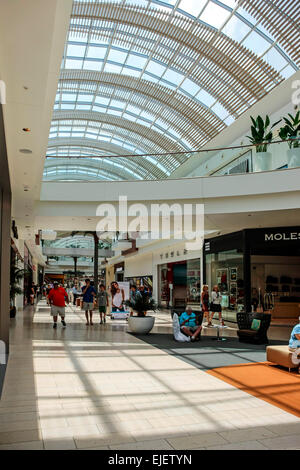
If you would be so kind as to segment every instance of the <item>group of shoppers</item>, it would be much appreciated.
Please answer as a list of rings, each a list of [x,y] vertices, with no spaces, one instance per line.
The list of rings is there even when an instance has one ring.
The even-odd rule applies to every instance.
[[[218,285],[214,285],[210,296],[209,293],[209,289],[208,285],[203,285],[201,296],[202,311],[204,312],[204,316],[207,320],[207,327],[213,327],[212,321],[215,314],[217,312],[219,316],[219,321],[221,326],[224,326],[224,321],[222,317],[222,308],[221,304],[222,298]]]
[[[93,312],[95,303],[97,300],[100,316],[100,324],[106,323],[106,310],[109,304],[109,300],[108,295],[103,284],[99,285],[99,290],[97,294],[94,286],[90,280],[86,278],[85,284],[81,289],[81,293],[77,292],[80,290],[76,288],[76,294],[82,296],[83,301],[82,308],[85,312],[87,326],[93,325]],[[58,282],[54,282],[53,287],[46,293],[48,302],[51,306],[51,315],[53,318],[53,328],[57,329],[57,324],[58,314],[61,318],[61,322],[64,329],[66,327],[65,318],[65,305],[70,303],[69,296],[65,288],[61,286]],[[73,295],[74,297],[74,292],[72,290]]]

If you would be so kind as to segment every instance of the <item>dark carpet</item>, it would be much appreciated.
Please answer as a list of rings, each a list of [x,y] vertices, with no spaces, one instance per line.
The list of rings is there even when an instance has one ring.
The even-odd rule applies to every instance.
[[[237,364],[262,362],[266,361],[266,345],[255,345],[238,342],[238,338],[229,338],[223,342],[218,342],[207,336],[202,336],[200,341],[193,343],[180,343],[175,341],[172,335],[163,333],[161,334],[155,333],[151,333],[147,335],[133,335],[145,342],[196,367],[202,370],[208,370]],[[275,345],[286,344],[286,342],[280,341],[274,341],[270,340],[269,345]]]

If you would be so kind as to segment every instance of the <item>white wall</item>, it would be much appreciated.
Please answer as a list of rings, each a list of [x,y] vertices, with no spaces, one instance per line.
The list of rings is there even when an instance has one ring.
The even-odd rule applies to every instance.
[[[129,258],[125,258],[125,268],[124,277],[132,277],[147,276],[152,275],[152,267],[153,259],[152,252],[148,254],[144,254],[135,256]]]

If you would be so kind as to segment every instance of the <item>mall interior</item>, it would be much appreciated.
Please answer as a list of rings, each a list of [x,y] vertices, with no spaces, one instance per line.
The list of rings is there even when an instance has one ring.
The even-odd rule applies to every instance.
[[[0,5],[0,356],[0,450],[300,450],[300,361],[288,348],[291,333],[300,320],[300,16],[298,0],[1,0]],[[111,285],[143,288],[157,305],[144,316],[112,316]],[[93,281],[97,295],[101,283],[109,294],[106,322],[100,325],[99,308],[94,304],[93,324],[87,325],[82,300],[82,290],[86,277]],[[55,281],[65,288],[71,301],[66,307],[66,329],[58,319],[57,329],[52,328],[51,308],[45,294]],[[202,327],[200,341],[175,340],[174,332],[186,307],[191,307]],[[215,313],[210,328],[203,312],[202,289],[205,284],[210,294],[217,285],[222,319]],[[186,212],[194,217],[189,230],[199,242],[193,243],[178,230]],[[161,223],[169,222],[169,230],[153,230],[153,207],[160,207]],[[198,207],[201,228],[195,223]]]

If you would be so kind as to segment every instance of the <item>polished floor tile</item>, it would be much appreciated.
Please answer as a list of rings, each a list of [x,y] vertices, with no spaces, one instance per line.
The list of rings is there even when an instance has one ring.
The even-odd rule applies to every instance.
[[[53,330],[48,308],[43,300],[34,309],[28,308],[12,322],[11,335],[11,349],[0,407],[0,449],[41,449],[54,450],[67,449],[114,450],[229,449],[241,449],[300,448],[300,422],[298,418],[213,377],[191,365],[127,333],[127,321],[109,321],[104,325],[85,326],[84,314],[73,306],[67,309],[67,327],[64,331],[59,323],[57,330]],[[157,312],[154,332],[171,334],[172,328],[169,313]],[[237,333],[233,326],[228,333],[233,336]],[[279,332],[279,327],[273,327],[274,331]]]

